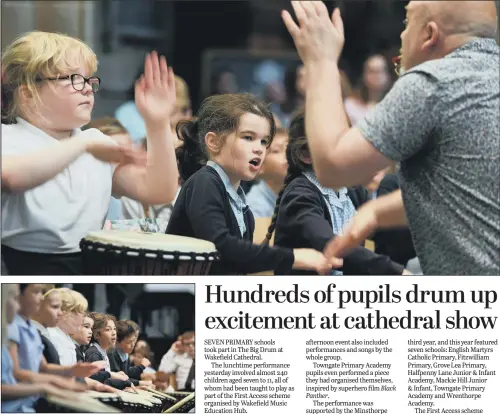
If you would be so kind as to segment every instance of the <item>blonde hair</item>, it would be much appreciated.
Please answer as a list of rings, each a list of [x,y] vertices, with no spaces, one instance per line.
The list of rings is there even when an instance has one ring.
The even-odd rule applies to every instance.
[[[98,63],[96,55],[89,46],[80,40],[64,34],[36,31],[32,31],[21,36],[8,46],[2,56],[3,73],[2,78],[2,87],[5,91],[5,98],[7,102],[2,102],[2,122],[15,122],[15,118],[20,115],[20,100],[19,87],[24,86],[35,99],[36,105],[40,105],[41,101],[37,88],[37,82],[46,77],[55,77],[68,75],[68,70],[79,68],[74,65],[79,61],[83,62],[86,69],[92,74],[96,72]]]
[[[85,313],[88,308],[88,302],[86,298],[80,293],[75,291],[68,288],[60,288],[55,290],[60,293],[62,302],[61,310],[64,312]]]
[[[50,294],[56,291],[55,285],[53,284],[44,284],[42,288],[42,291],[44,298],[48,297]]]
[[[186,82],[181,76],[175,75],[174,77],[175,81],[176,93],[176,103],[177,107],[182,108],[191,108],[191,103],[189,91],[189,88]]]

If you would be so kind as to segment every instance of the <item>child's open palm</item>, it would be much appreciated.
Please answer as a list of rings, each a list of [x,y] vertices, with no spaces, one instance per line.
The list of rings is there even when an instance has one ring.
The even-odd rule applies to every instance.
[[[167,66],[166,60],[164,56],[159,57],[156,52],[146,55],[144,73],[135,84],[135,100],[137,108],[147,124],[150,123],[163,123],[169,121],[170,117],[176,105],[176,96],[174,74],[173,70]]]

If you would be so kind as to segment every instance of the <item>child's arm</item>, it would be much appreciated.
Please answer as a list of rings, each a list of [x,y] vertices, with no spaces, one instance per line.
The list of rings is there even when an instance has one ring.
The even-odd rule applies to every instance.
[[[145,369],[145,366],[142,364],[138,366],[130,366],[127,371],[126,373],[129,377],[130,378],[138,380],[140,379],[141,375]]]
[[[40,365],[40,372],[50,374],[63,376],[78,377],[87,377],[99,371],[102,367],[95,364],[87,363],[83,362],[79,362],[71,366],[63,366],[51,363],[47,363],[45,357],[42,357],[42,361]]]
[[[89,152],[97,158],[109,162],[120,162],[123,158],[123,148],[110,141],[96,140],[85,140],[78,137],[74,137],[57,143],[57,145],[27,154],[2,154],[2,190],[13,192],[21,192],[29,190],[38,186],[52,179],[70,164],[84,153]]]
[[[293,231],[300,235],[308,241],[313,248],[322,251],[334,236],[332,227],[329,221],[325,218],[320,196],[317,192],[311,190],[308,186],[297,183],[295,187],[284,195],[281,202],[282,210],[280,213],[291,220],[289,224]],[[377,254],[361,246],[357,246],[344,257],[344,264],[342,270],[344,274],[353,275],[402,275],[404,267],[396,263],[391,261],[389,257]]]
[[[110,372],[111,379],[114,379],[123,381],[127,381],[129,378],[127,374],[126,374],[122,371],[118,372]]]
[[[230,234],[224,213],[224,199],[227,195],[217,184],[216,180],[206,179],[193,179],[186,188],[186,207],[191,225],[197,238],[212,241],[220,253],[223,261],[235,268],[237,272],[246,273],[255,273],[268,270],[273,270],[279,267],[298,267],[306,269],[315,269],[323,266],[326,261],[321,253],[302,249],[298,252],[291,249],[254,244],[248,240],[244,240]]]
[[[9,352],[13,363],[13,374],[16,380],[20,382],[26,383],[51,384],[66,389],[78,391],[84,390],[86,388],[83,384],[75,382],[73,379],[64,378],[59,376],[41,373],[37,373],[32,371],[20,368],[18,356],[18,344],[12,341],[9,348]]]
[[[148,148],[146,165],[140,166],[135,165],[119,166],[116,171],[113,178],[113,193],[131,198],[146,204],[158,204],[169,203],[174,199],[178,185],[178,172],[174,144],[174,137],[170,125],[170,115],[174,109],[176,100],[174,74],[172,69],[168,67],[164,57],[160,57],[155,52],[148,54],[145,60],[145,73],[135,85],[135,100],[137,107],[145,122]]]
[[[2,400],[14,400],[29,396],[41,394],[44,395],[48,394],[58,396],[62,398],[68,398],[64,391],[57,387],[51,385],[47,383],[35,383],[33,384],[19,383],[16,384],[2,384],[1,389],[1,394]]]
[[[171,373],[170,375],[169,373],[169,387],[173,387],[172,388],[174,391],[177,390],[177,384],[176,377],[175,373]]]

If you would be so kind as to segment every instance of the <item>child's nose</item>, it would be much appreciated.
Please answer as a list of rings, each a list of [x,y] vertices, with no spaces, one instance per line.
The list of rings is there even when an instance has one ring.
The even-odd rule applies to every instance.
[[[264,150],[263,146],[259,144],[254,147],[254,153],[261,154],[262,154]]]

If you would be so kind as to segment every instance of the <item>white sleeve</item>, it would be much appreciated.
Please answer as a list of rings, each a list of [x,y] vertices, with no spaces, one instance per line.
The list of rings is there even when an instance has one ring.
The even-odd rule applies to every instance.
[[[83,139],[101,140],[106,141],[113,144],[118,145],[113,139],[99,130],[95,128],[91,128],[84,131],[81,131],[77,136]],[[109,163],[110,167],[111,175],[112,177],[118,164]]]
[[[174,351],[170,349],[162,358],[160,365],[158,370],[167,373],[172,373],[176,372],[178,365],[175,361],[175,358],[177,355]]]
[[[24,154],[29,152],[29,145],[27,145],[26,141],[22,139],[22,135],[19,133],[18,128],[16,124],[8,125],[2,124],[1,129],[2,136],[1,141],[1,145],[2,155],[11,155]]]

